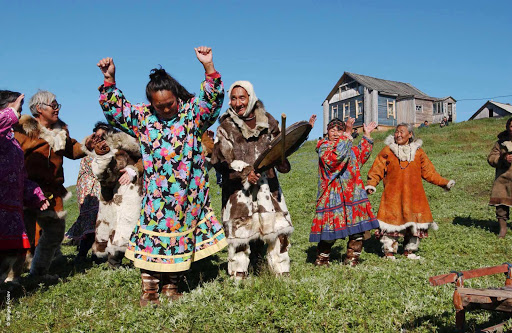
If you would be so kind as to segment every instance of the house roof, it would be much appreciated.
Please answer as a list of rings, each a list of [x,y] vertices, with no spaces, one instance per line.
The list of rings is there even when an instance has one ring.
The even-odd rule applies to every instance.
[[[330,100],[337,91],[339,86],[345,79],[350,78],[364,86],[370,89],[379,91],[380,93],[387,94],[402,96],[412,96],[420,98],[429,99],[434,99],[421,91],[410,84],[401,82],[381,79],[359,74],[347,72],[344,73],[327,97],[326,99]]]
[[[456,102],[456,100],[451,96],[444,96],[446,97],[439,98],[435,98],[436,101],[443,101],[449,99],[451,99]]]
[[[474,117],[478,114],[489,104],[496,106],[509,113],[512,114],[512,105],[508,104],[491,101],[489,100],[480,107],[469,119],[470,120],[474,119]]]

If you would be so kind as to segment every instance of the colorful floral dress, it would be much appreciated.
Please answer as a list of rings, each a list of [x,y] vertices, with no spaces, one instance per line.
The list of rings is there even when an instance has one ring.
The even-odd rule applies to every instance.
[[[14,136],[12,126],[18,122],[18,118],[15,112],[12,108],[0,109],[0,224],[0,251],[11,250],[21,250],[30,248],[30,244],[25,229],[23,215],[23,209],[24,205],[36,208],[38,203],[45,199],[42,191],[36,183],[28,179],[24,163],[24,153]]]
[[[67,236],[74,239],[83,239],[87,234],[95,232],[96,220],[98,214],[99,204],[100,184],[97,178],[92,171],[92,166],[93,156],[86,156],[81,161],[76,187],[77,200],[80,212],[76,221],[67,232]]]
[[[332,240],[339,239],[379,227],[379,223],[372,213],[371,208],[360,173],[360,167],[369,159],[373,146],[373,141],[363,136],[359,145],[354,147],[351,140],[346,136],[342,136],[336,141],[320,140],[317,145],[317,151],[319,155],[319,178],[316,214],[313,220],[309,242],[319,242],[323,240]]]
[[[126,100],[122,92],[114,86],[100,86],[100,104],[108,121],[138,139],[144,164],[144,184],[141,217],[132,234],[125,256],[134,262],[136,267],[153,271],[166,272],[176,272],[188,270],[191,263],[218,252],[227,245],[222,225],[218,222],[210,205],[208,175],[205,169],[201,143],[201,134],[214,123],[220,112],[224,95],[223,85],[219,74],[215,73],[207,76],[203,82],[198,96],[186,101],[179,100],[178,114],[170,120],[159,119],[151,106],[142,104],[133,105]]]

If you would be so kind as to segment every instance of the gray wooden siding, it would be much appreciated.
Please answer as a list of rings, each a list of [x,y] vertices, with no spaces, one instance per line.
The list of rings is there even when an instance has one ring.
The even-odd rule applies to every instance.
[[[432,101],[417,99],[415,101],[415,108],[414,108],[416,116],[415,122],[417,126],[418,125],[422,123],[426,120],[430,123],[434,122],[433,121],[433,103]],[[416,111],[416,106],[421,106],[423,110],[419,111]]]
[[[395,108],[396,106],[396,97],[379,95],[378,98],[378,117],[379,121],[378,122],[380,125],[395,126],[398,124],[397,119],[394,118],[390,116],[388,119],[387,112],[387,102],[390,101],[395,101]]]
[[[492,110],[492,117],[509,117],[512,115],[511,114],[500,108],[496,106],[491,104],[491,106],[487,106],[482,109],[473,119],[479,119],[490,118],[490,110]]]
[[[415,111],[414,99],[412,98],[408,98],[410,99],[403,99],[399,101],[396,102],[397,112],[397,123],[406,123],[413,124],[416,122]]]

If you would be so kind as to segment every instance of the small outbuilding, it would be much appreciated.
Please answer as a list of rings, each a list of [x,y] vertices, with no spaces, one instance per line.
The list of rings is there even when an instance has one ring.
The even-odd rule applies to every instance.
[[[401,82],[381,79],[354,73],[344,72],[344,73],[327,96],[323,103],[323,130],[325,134],[328,122],[335,117],[345,120],[349,117],[355,118],[355,128],[374,121],[382,128],[393,127],[402,122],[410,123],[417,126],[426,120],[432,123],[440,123],[444,116],[451,122],[456,122],[456,100],[452,97],[437,98],[429,96],[410,84]]]
[[[501,103],[489,100],[472,115],[469,119],[470,120],[487,118],[502,117],[507,117],[512,116],[512,105],[508,103]]]

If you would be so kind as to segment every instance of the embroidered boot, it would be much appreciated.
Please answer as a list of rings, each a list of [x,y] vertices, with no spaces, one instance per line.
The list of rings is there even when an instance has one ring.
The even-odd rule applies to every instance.
[[[148,273],[150,271],[147,271],[141,274],[142,282],[142,293],[139,301],[141,307],[145,307],[149,304],[153,304],[160,305],[158,289],[159,291],[159,284],[160,280],[156,277],[160,275],[154,272]]]
[[[328,242],[321,240],[323,241],[320,241],[317,247],[317,254],[316,259],[314,263],[315,266],[330,266],[330,261],[329,263],[331,249],[334,242]]]
[[[347,250],[343,264],[352,266],[352,267],[356,266],[359,262],[359,258],[362,250],[363,243],[362,236],[356,235],[358,236],[351,239],[350,238],[348,243],[347,244]]]
[[[163,284],[162,289],[161,291],[162,295],[166,296],[169,300],[176,300],[182,296],[184,295],[178,291],[178,284],[181,277],[181,274],[173,273],[164,273],[162,277]]]
[[[499,218],[498,221],[500,228],[498,236],[498,238],[505,238],[507,231],[507,223],[506,219]]]

